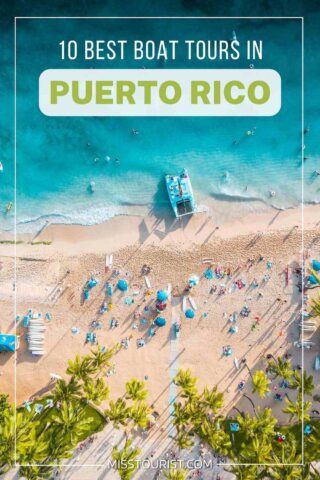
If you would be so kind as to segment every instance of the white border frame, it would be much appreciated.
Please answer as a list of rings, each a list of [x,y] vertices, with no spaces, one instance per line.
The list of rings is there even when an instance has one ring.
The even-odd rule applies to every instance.
[[[301,20],[301,129],[301,231],[302,251],[301,255],[302,271],[304,273],[304,159],[303,161],[304,153],[303,147],[304,143],[304,16],[278,16],[274,17],[266,16],[189,16],[95,16],[15,16],[14,19],[14,243],[14,283],[15,287],[14,294],[14,322],[17,315],[17,291],[16,287],[17,271],[17,250],[16,243],[17,239],[16,204],[16,125],[16,97],[17,77],[16,73],[17,61],[16,35],[17,31],[17,20],[30,19],[87,19],[109,19],[113,20],[118,19],[125,20],[166,19],[170,20],[185,19],[207,20],[224,19],[248,19]],[[275,464],[269,463],[265,464],[253,463],[225,463],[215,464],[219,467],[232,466],[304,466],[304,420],[303,417],[301,422],[302,430],[302,442],[301,447],[302,463],[294,464]],[[16,390],[17,380],[16,376],[17,370],[17,351],[15,348],[14,363],[14,399],[15,405],[14,414],[15,436],[15,450],[14,459],[15,467],[22,466],[17,463],[16,447],[17,443],[16,432]],[[77,465],[63,464],[59,466],[63,468],[102,467],[106,464],[87,464]],[[304,370],[304,349],[303,345],[301,350],[302,362],[302,373]],[[302,401],[304,410],[304,379],[302,375]],[[25,464],[21,465],[33,467],[40,466],[49,466],[46,464]],[[303,298],[304,294],[302,288],[301,297],[301,314],[303,310]],[[302,332],[302,342],[303,340],[303,330]]]

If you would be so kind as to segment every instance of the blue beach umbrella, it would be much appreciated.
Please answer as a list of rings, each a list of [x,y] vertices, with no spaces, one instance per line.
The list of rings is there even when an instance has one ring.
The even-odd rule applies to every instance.
[[[199,278],[196,274],[192,274],[189,278],[188,284],[192,287],[196,286],[199,282]]]
[[[159,327],[162,327],[166,325],[166,320],[164,318],[160,317],[159,317],[157,318],[156,318],[154,323]]]
[[[193,310],[191,309],[187,309],[185,313],[186,318],[190,318],[190,319],[194,318],[195,314]]]
[[[213,279],[214,276],[213,271],[211,268],[208,268],[205,272],[204,274],[205,278],[209,280]]]
[[[159,290],[157,293],[157,300],[163,302],[168,299],[168,294],[163,290]]]
[[[122,279],[120,279],[117,284],[117,288],[121,291],[126,292],[128,289],[128,284],[126,280]]]
[[[320,261],[318,261],[314,259],[312,261],[312,268],[316,271],[320,271]]]

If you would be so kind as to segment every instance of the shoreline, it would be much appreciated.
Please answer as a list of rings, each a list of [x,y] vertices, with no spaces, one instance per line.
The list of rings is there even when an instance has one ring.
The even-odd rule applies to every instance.
[[[15,248],[18,256],[29,250],[38,254],[59,252],[64,254],[77,255],[83,253],[111,253],[125,247],[133,245],[138,246],[155,245],[168,247],[178,245],[182,249],[190,248],[193,244],[202,245],[213,240],[226,239],[248,235],[253,233],[261,235],[279,230],[296,229],[302,232],[302,221],[304,230],[316,228],[320,223],[320,205],[309,205],[302,208],[279,211],[270,210],[262,213],[255,212],[247,214],[235,221],[227,221],[223,223],[217,223],[210,213],[204,212],[178,220],[171,216],[163,217],[131,215],[123,215],[115,216],[103,223],[94,225],[50,224],[46,227],[41,227],[37,234],[17,234],[17,244]],[[14,242],[12,234],[0,232],[0,255],[12,254],[15,245],[6,242]]]

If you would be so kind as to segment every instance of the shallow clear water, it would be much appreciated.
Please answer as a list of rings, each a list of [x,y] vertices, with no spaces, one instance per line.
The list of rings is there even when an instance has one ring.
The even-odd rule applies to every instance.
[[[18,20],[17,39],[17,219],[20,230],[39,228],[47,218],[56,222],[89,224],[102,222],[113,215],[170,209],[163,183],[163,174],[179,172],[184,167],[188,168],[198,204],[204,205],[226,200],[241,213],[254,204],[256,209],[268,203],[277,208],[289,208],[301,203],[301,29],[299,20],[101,20]],[[169,39],[173,38],[230,39],[232,29],[236,31],[239,40],[262,39],[264,43],[264,60],[256,64],[256,68],[274,68],[282,76],[282,107],[278,116],[262,118],[62,118],[46,117],[38,109],[38,76],[46,68],[62,68],[62,63],[58,57],[58,44],[62,39],[109,38]],[[307,106],[305,120],[310,129],[305,138],[305,202],[320,202],[320,180],[312,175],[318,164],[320,129],[317,106],[311,102]],[[8,151],[12,143],[4,137],[3,156],[4,171],[1,177],[1,208],[13,199],[12,184],[13,170]],[[249,68],[246,59],[235,62],[193,62],[188,68]],[[312,56],[307,59],[310,92],[315,85],[314,79],[320,64],[320,53],[315,48]],[[186,68],[185,63],[180,59],[176,62],[143,62],[137,66],[150,68]],[[88,66],[83,61],[63,63],[63,68],[83,68]],[[99,62],[90,67],[119,67],[119,63],[106,64]],[[10,219],[3,214],[2,225],[4,229],[10,228]],[[97,186],[94,195],[88,191],[89,182],[93,180]],[[255,135],[248,137],[246,132],[256,126]],[[276,198],[269,199],[269,190],[277,191]],[[140,135],[131,136],[131,128],[139,129]],[[180,8],[181,15],[191,14],[184,7]],[[137,67],[134,62],[127,62],[126,67]]]

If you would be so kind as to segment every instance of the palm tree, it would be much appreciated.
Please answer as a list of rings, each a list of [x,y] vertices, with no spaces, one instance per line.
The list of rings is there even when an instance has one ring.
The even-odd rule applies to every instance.
[[[37,437],[38,438],[34,438],[34,441],[31,440],[24,450],[23,455],[23,459],[22,464],[37,464],[42,463],[42,459],[46,457],[48,449],[48,443],[41,438]]]
[[[188,422],[192,424],[192,426],[196,428],[201,425],[204,420],[206,419],[206,415],[205,406],[204,402],[199,401],[195,398],[190,398],[184,406],[184,410],[188,418]]]
[[[120,425],[126,426],[128,419],[129,418],[130,410],[127,406],[126,402],[122,399],[117,399],[117,401],[115,402],[111,400],[109,404],[109,409],[105,410],[105,414],[114,424],[115,428],[119,428]]]
[[[247,399],[250,403],[252,406],[254,412],[257,417],[257,412],[255,404],[253,401],[248,395],[244,394],[243,393],[243,397]]]
[[[312,311],[311,312],[312,317],[319,317],[320,315],[320,297],[316,298],[318,299],[312,299],[311,304]]]
[[[73,457],[72,450],[77,445],[72,443],[66,437],[62,438],[60,434],[56,435],[52,435],[52,433],[50,430],[46,432],[45,442],[46,441],[48,446],[47,455],[42,463],[47,465],[54,464],[59,464],[61,460],[63,460]]]
[[[310,435],[305,436],[304,459],[305,462],[312,462],[316,461],[317,462],[320,457],[320,427],[319,422],[314,422],[312,425],[312,431]]]
[[[68,401],[74,398],[77,398],[80,394],[81,388],[77,381],[75,377],[72,377],[68,383],[63,379],[58,379],[55,385],[53,392],[53,399],[55,403],[60,402],[65,400]]]
[[[268,362],[268,368],[274,375],[276,379],[279,375],[282,379],[289,381],[294,373],[293,372],[290,361],[286,359],[283,360],[281,357],[277,357],[277,359],[273,359],[269,361]]]
[[[189,472],[185,469],[179,469],[172,467],[170,467],[170,469],[162,472],[165,478],[166,478],[169,480],[185,480],[187,477]]]
[[[174,405],[173,424],[178,430],[179,431],[182,427],[186,427],[188,425],[189,421],[190,420],[189,415],[185,408],[186,407],[180,403],[182,402],[175,402]]]
[[[230,450],[231,444],[230,437],[225,431],[220,428],[218,421],[211,421],[205,420],[197,432],[199,433],[200,437],[204,439],[210,445],[212,449],[221,453],[221,454],[228,455]]]
[[[251,370],[250,367],[249,367],[246,359],[243,359],[242,362],[242,364],[246,367],[251,378],[252,380],[253,375]]]
[[[146,399],[148,395],[148,391],[145,388],[145,382],[137,380],[135,377],[128,382],[126,384],[126,398],[130,399],[134,401],[141,401]]]
[[[175,439],[176,442],[178,446],[181,450],[186,449],[191,449],[194,444],[194,442],[187,432],[183,430],[184,431],[179,432]]]
[[[281,480],[285,478],[287,480],[299,480],[303,478],[307,478],[303,475],[302,467],[298,464],[302,464],[302,458],[301,454],[297,452],[297,443],[295,439],[292,435],[287,435],[286,441],[281,444],[276,446],[273,450],[273,456],[272,463],[277,465],[273,465],[270,469],[273,479],[277,480]]]
[[[303,401],[302,394],[300,393],[299,392],[296,402],[291,401],[289,398],[285,398],[287,405],[282,411],[290,415],[290,421],[294,419],[295,418],[300,422],[305,421],[309,421],[310,419],[310,414],[308,413],[312,405],[312,403],[308,401],[304,402]]]
[[[180,394],[182,398],[186,398],[195,397],[197,393],[196,382],[197,384],[197,379],[194,377],[192,377],[190,369],[183,371],[181,368],[178,373],[174,379],[174,383],[183,390]]]
[[[27,480],[40,480],[52,478],[53,468],[52,466],[31,466],[25,465],[27,466],[20,466],[19,471],[20,477],[22,477]]]
[[[85,394],[85,398],[89,401],[93,402],[96,405],[101,405],[102,402],[108,398],[110,389],[109,388],[105,383],[104,379],[100,378],[99,377],[96,381],[90,380],[88,380],[85,384],[83,388]]]
[[[14,405],[10,405],[4,412],[2,417],[2,421],[0,424],[0,475],[6,472],[17,462],[23,462],[23,458],[26,451],[36,440],[36,429],[38,426],[38,421],[31,421],[33,414],[25,411],[15,411]]]
[[[262,398],[266,397],[266,393],[270,391],[269,388],[269,384],[271,383],[264,371],[258,370],[254,372],[252,379],[253,388],[252,392],[257,394]]]
[[[247,411],[244,416],[240,415],[237,418],[240,428],[241,432],[243,432],[244,438],[247,440],[254,437],[262,437],[264,436],[268,438],[272,437],[275,433],[274,429],[277,423],[277,419],[273,416],[271,408],[266,408],[262,409],[258,407],[256,416],[251,416]]]
[[[272,456],[271,457],[272,450],[272,446],[269,438],[263,437],[258,437],[254,436],[248,443],[241,445],[242,449],[240,453],[240,458],[244,461],[240,463],[256,463],[260,464],[262,463],[267,464],[265,463],[270,463]]]
[[[5,411],[9,409],[10,407],[8,401],[7,401],[9,396],[4,394],[0,394],[0,422],[1,422]]]
[[[147,427],[148,423],[149,423],[148,416],[150,414],[151,410],[145,402],[141,401],[139,402],[135,402],[133,406],[130,408],[129,413],[130,417],[134,422],[136,425],[143,429]]]
[[[88,429],[88,425],[93,421],[93,417],[85,418],[84,415],[83,410],[81,410],[77,407],[75,407],[72,403],[68,403],[64,401],[61,405],[61,407],[58,412],[53,414],[51,418],[51,422],[54,427],[58,427],[57,432],[63,437],[69,438],[72,444],[76,443],[78,438],[84,431]]]
[[[206,387],[204,388],[203,395],[203,402],[204,406],[209,408],[212,412],[214,414],[216,414],[218,410],[222,408],[223,407],[224,397],[223,393],[217,391],[217,387],[216,385],[210,390]]]
[[[290,388],[294,389],[298,389],[298,392],[301,393],[303,392],[306,395],[312,396],[313,391],[315,387],[314,383],[313,382],[313,377],[312,375],[308,375],[306,370],[304,370],[302,374],[295,370],[293,374],[293,379],[289,386]]]
[[[84,382],[96,371],[95,367],[93,365],[89,356],[84,356],[82,359],[78,353],[74,360],[68,360],[68,367],[66,373],[75,377],[75,378]]]
[[[98,373],[100,372],[105,368],[110,367],[111,363],[110,362],[111,359],[114,355],[119,349],[119,347],[117,343],[115,346],[109,349],[102,349],[99,345],[96,350],[91,350],[91,356],[90,354],[91,363],[94,368]]]
[[[235,464],[230,467],[231,468],[226,469],[228,472],[233,473],[236,477],[237,480],[263,480],[266,478],[264,469],[261,472],[261,468],[258,466],[253,465],[246,466],[248,465],[239,465]]]
[[[127,439],[125,443],[124,448],[121,450],[118,449],[118,446],[115,446],[112,451],[112,459],[116,461],[117,465],[116,467],[120,476],[121,480],[130,480],[138,466],[138,462],[137,457],[140,455],[141,451],[139,448],[132,448],[132,439]]]

